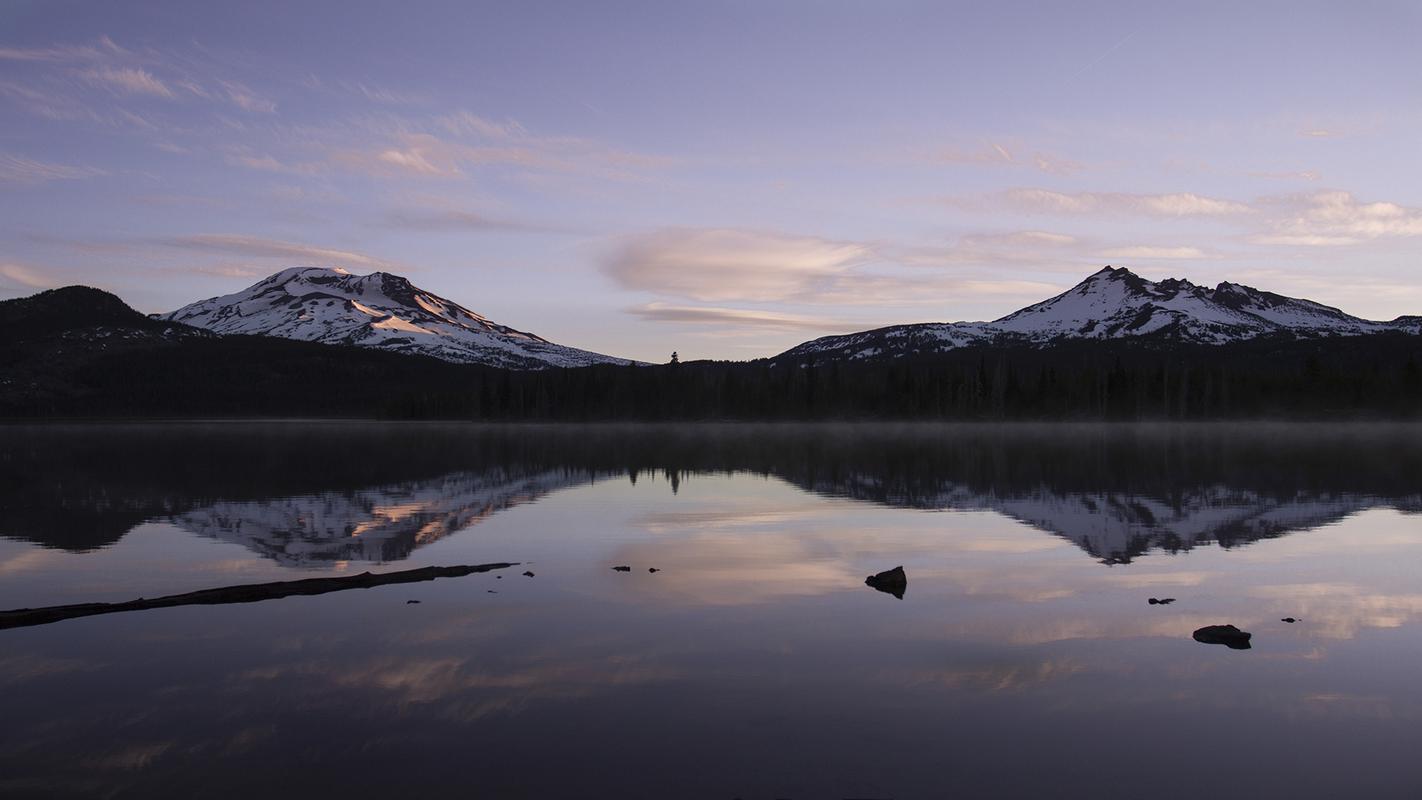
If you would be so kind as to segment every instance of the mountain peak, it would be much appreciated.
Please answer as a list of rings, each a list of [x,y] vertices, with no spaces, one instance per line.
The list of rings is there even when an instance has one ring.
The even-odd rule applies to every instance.
[[[401,275],[379,271],[360,276],[340,268],[306,266],[286,268],[237,293],[199,301],[159,317],[224,334],[266,335],[331,344],[352,345],[434,356],[449,361],[516,368],[537,368],[605,363],[624,364],[628,361],[552,343],[538,336],[498,324],[458,304],[417,287]]]

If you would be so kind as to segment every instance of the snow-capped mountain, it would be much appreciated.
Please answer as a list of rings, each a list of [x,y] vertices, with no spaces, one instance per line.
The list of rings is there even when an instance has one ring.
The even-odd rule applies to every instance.
[[[1105,267],[1066,292],[991,322],[935,323],[897,326],[812,340],[777,356],[775,360],[795,360],[814,356],[856,359],[938,352],[976,344],[1045,344],[1068,339],[1114,340],[1152,337],[1159,340],[1209,344],[1220,344],[1276,335],[1295,337],[1348,336],[1397,331],[1416,334],[1422,327],[1422,319],[1413,315],[1388,322],[1367,321],[1314,301],[1292,298],[1225,281],[1212,289],[1179,279],[1149,281],[1124,268]]]
[[[556,344],[540,337],[496,323],[453,302],[416,287],[403,277],[383,272],[357,276],[339,268],[297,267],[283,270],[239,292],[198,302],[154,318],[182,323],[222,334],[262,335],[332,344],[351,345],[432,356],[447,361],[523,369],[584,366],[594,364],[625,364],[629,361]]]

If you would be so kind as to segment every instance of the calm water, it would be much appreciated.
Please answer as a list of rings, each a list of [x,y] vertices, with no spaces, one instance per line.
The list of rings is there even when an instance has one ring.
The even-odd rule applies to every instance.
[[[0,609],[134,599],[236,584],[437,565],[522,562],[502,572],[267,602],[140,611],[0,631],[0,796],[136,797],[364,796],[741,798],[946,797],[1416,797],[1422,794],[1422,763],[1416,756],[1422,712],[1422,428],[1362,427],[484,427],[294,423],[0,428]],[[1249,651],[1195,642],[1192,630],[1229,622],[1254,634]],[[903,564],[909,581],[902,600],[864,586],[865,575]]]

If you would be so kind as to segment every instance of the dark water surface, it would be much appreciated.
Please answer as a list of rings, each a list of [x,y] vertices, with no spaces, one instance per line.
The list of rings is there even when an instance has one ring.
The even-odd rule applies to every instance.
[[[940,797],[1422,797],[1422,689],[1422,428],[1390,426],[779,426],[498,427],[337,423],[0,427],[0,609],[151,597],[228,585],[440,565],[523,562],[497,573],[246,604],[147,610],[0,631],[0,797],[377,797],[935,798]],[[1254,634],[1248,651],[1193,641],[1194,629],[1228,622]],[[903,600],[865,586],[865,575],[903,564],[909,580]]]

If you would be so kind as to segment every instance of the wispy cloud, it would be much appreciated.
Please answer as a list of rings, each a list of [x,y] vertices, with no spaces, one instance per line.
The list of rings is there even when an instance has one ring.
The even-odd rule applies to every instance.
[[[47,289],[56,286],[57,282],[40,271],[24,265],[11,262],[0,262],[0,285],[7,285],[11,289]]]
[[[276,111],[276,105],[274,101],[260,95],[248,87],[235,81],[224,80],[219,82],[228,101],[244,111],[259,113],[272,113]]]
[[[498,231],[521,232],[566,232],[561,229],[525,223],[493,217],[475,212],[457,209],[406,209],[389,212],[385,221],[387,227],[406,230],[428,232],[485,232]]]
[[[486,166],[510,167],[533,173],[557,173],[623,181],[641,180],[646,172],[665,168],[673,163],[671,159],[616,149],[593,141],[578,138],[531,135],[521,124],[512,121],[496,122],[465,112],[425,120],[413,119],[399,120],[395,131],[381,137],[377,143],[336,148],[331,161],[345,168],[376,175],[439,178],[463,176],[465,169]]]
[[[1321,177],[1320,173],[1314,170],[1300,170],[1296,171],[1257,171],[1247,173],[1251,177],[1282,180],[1293,180],[1318,181]]]
[[[625,238],[603,262],[603,270],[625,288],[691,298],[702,301],[775,301],[813,293],[816,289],[870,258],[871,250],[863,244],[773,232],[718,228],[671,228]]]
[[[968,234],[959,239],[960,246],[969,247],[995,246],[1000,247],[1066,247],[1079,243],[1077,237],[1068,234],[1035,230],[1014,231]]]
[[[1214,217],[1250,214],[1253,210],[1248,204],[1186,192],[1158,194],[1146,194],[1111,192],[1081,192],[1067,193],[1039,188],[1018,188],[1002,192],[999,196],[1004,203],[1016,209],[1029,212],[1066,215],[1089,214],[1131,214],[1164,217],[1186,217],[1199,216]]]
[[[625,309],[628,314],[650,321],[689,324],[724,325],[735,326],[738,330],[751,329],[784,332],[807,332],[824,333],[851,332],[875,327],[863,322],[841,321],[812,316],[762,310],[715,307],[674,305],[655,302]]]
[[[988,141],[977,147],[947,146],[932,152],[928,159],[937,164],[1028,167],[1050,174],[1066,175],[1084,171],[1085,165],[1077,161],[1048,153],[1028,150],[1015,143]]]
[[[296,264],[303,263],[349,267],[383,269],[392,266],[390,262],[357,252],[249,236],[216,234],[152,238],[143,241],[148,244],[186,250],[269,259],[277,259]]]
[[[1097,253],[1101,258],[1114,259],[1200,259],[1209,257],[1206,252],[1197,247],[1185,246],[1167,247],[1143,245],[1110,248]]]
[[[46,47],[25,48],[17,47],[0,47],[0,60],[40,62],[55,62],[66,63],[103,60],[118,56],[125,56],[129,53],[106,36],[100,38],[92,45],[59,44]]]
[[[244,148],[237,148],[225,155],[225,160],[229,165],[238,166],[261,171],[297,175],[313,175],[326,171],[323,164],[311,162],[287,162],[280,160],[269,154],[253,152]]]
[[[102,170],[89,167],[67,165],[40,161],[7,154],[0,154],[0,184],[36,184],[50,181],[82,179],[107,174]]]
[[[1251,241],[1259,244],[1297,246],[1328,246],[1351,245],[1377,239],[1422,236],[1422,209],[1407,207],[1389,202],[1360,202],[1352,193],[1343,191],[1326,191],[1282,199],[1274,203],[1282,208],[1284,213],[1271,221],[1269,231],[1252,237]]]
[[[145,95],[170,99],[174,97],[173,91],[162,81],[145,69],[128,67],[100,67],[79,72],[79,76],[89,84],[105,89],[118,96]]]

